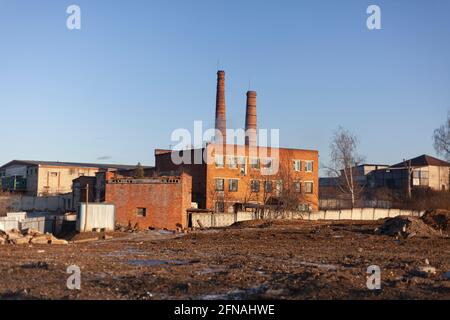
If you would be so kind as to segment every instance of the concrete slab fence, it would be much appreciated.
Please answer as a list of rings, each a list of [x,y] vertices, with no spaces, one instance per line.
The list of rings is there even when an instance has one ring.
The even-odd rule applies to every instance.
[[[238,222],[259,219],[274,220],[278,219],[305,220],[313,221],[324,220],[336,221],[343,220],[355,220],[372,221],[399,216],[409,216],[420,217],[425,213],[420,211],[396,209],[362,208],[353,208],[355,209],[335,210],[327,210],[315,212],[307,212],[303,213],[293,212],[278,213],[274,212],[255,213],[251,212],[225,213],[190,213],[191,225],[195,228],[202,227],[207,228],[222,227],[226,227]]]

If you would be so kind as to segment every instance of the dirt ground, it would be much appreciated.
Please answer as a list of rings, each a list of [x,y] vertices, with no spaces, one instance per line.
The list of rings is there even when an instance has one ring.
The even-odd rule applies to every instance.
[[[143,233],[125,234],[110,240],[64,245],[28,245],[24,246],[0,245],[0,299],[450,299],[450,239],[441,237],[400,239],[373,233],[381,222],[343,222],[278,221],[273,223],[249,222],[228,228],[193,232],[186,235],[176,235],[165,232],[151,231]],[[377,264],[381,269],[382,289],[377,291],[368,290],[366,285],[367,267]],[[67,289],[66,282],[69,275],[65,271],[70,264],[81,267],[81,291]],[[417,271],[417,267],[426,266],[426,259],[431,267],[437,268],[435,274],[424,275]]]

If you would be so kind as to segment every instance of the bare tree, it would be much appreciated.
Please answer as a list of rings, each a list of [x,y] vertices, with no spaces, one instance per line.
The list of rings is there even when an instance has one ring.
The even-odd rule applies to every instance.
[[[345,195],[349,195],[352,203],[352,207],[354,207],[357,199],[358,199],[364,187],[356,181],[356,166],[364,161],[364,157],[358,154],[358,148],[359,142],[357,137],[349,131],[341,127],[339,127],[335,132],[330,145],[330,165],[326,167],[329,176],[338,178],[337,188]]]
[[[442,155],[443,156],[448,160],[450,161],[450,113],[449,111],[447,118],[447,122],[439,128],[434,131],[433,139],[434,141],[434,147],[438,155]]]

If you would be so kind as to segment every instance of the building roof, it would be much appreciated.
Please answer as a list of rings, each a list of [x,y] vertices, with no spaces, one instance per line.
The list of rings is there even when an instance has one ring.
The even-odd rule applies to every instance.
[[[433,157],[428,155],[421,155],[421,156],[408,160],[406,160],[406,162],[410,162],[412,167],[434,166],[441,166],[450,167],[450,163]],[[401,168],[405,167],[405,162],[401,162],[390,167],[391,168]]]
[[[88,168],[109,169],[128,170],[135,169],[137,165],[131,165],[109,164],[87,163],[64,162],[54,161],[47,161],[25,160],[14,160],[0,167],[0,169],[8,166],[15,165],[39,166],[65,167],[73,167]],[[144,170],[145,169],[150,169],[154,167],[142,166]]]

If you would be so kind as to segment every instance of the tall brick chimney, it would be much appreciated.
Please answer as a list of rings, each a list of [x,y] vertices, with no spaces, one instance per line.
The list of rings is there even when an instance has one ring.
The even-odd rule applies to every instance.
[[[247,94],[246,118],[245,123],[246,136],[245,141],[246,145],[256,146],[257,142],[257,120],[256,101],[257,93],[254,91],[248,91]]]
[[[226,144],[226,115],[225,92],[225,71],[218,71],[217,76],[217,88],[216,105],[215,128],[221,132],[224,141],[219,141],[219,139],[216,139],[216,142],[223,142],[223,144]]]

